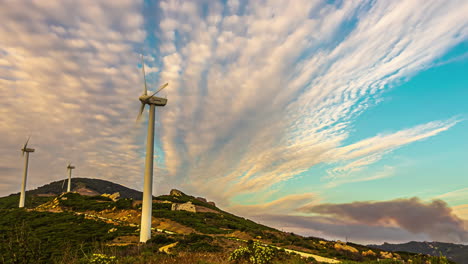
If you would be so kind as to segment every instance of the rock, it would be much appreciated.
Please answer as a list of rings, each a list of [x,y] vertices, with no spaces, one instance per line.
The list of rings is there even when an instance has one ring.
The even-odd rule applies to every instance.
[[[362,254],[364,256],[376,256],[376,253],[369,249],[368,251],[363,251]]]
[[[176,189],[172,189],[170,192],[170,195],[173,196],[184,196],[186,195],[182,192]]]
[[[109,194],[105,193],[100,196],[111,198],[109,199],[111,199],[115,202],[116,201],[120,198],[120,194],[119,192],[115,192],[117,193]]]
[[[180,210],[187,211],[195,213],[197,212],[196,207],[193,203],[189,201],[189,202],[181,204],[175,203],[172,204],[171,210],[173,211]]]
[[[337,243],[335,243],[334,248],[338,250],[347,251],[351,252],[352,253],[359,253],[359,251],[355,248],[345,244],[340,241],[337,241]]]
[[[207,200],[205,198],[201,197],[196,197],[197,200],[207,203]]]

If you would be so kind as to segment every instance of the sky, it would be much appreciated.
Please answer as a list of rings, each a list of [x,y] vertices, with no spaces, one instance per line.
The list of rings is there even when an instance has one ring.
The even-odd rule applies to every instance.
[[[223,209],[285,231],[304,235],[366,243],[429,241],[468,243],[468,17],[468,2],[461,0],[356,1],[264,0],[137,1],[131,0],[110,1],[92,0],[74,1],[0,0],[0,196],[19,192],[24,163],[20,149],[30,135],[30,146],[36,149],[30,158],[27,188],[32,189],[66,177],[66,167],[69,161],[76,166],[73,176],[108,180],[142,190],[147,122],[135,122],[143,89],[140,54],[144,55],[149,89],[154,91],[166,81],[170,85],[158,95],[168,98],[167,106],[156,108],[154,195],[166,194],[173,188],[214,201]]]

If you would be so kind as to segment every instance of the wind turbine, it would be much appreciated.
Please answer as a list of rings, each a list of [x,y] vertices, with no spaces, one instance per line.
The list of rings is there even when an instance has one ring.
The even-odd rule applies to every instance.
[[[23,157],[26,152],[25,162],[25,166],[24,170],[23,179],[21,187],[20,199],[19,204],[19,208],[23,208],[24,207],[25,199],[25,192],[27,176],[28,169],[29,153],[35,151],[35,149],[29,148],[27,147],[30,137],[28,137],[28,138],[22,149],[21,148]]]
[[[163,89],[167,87],[168,83],[160,86],[158,90],[151,95],[148,95],[146,81],[143,56],[141,58],[142,62],[142,69],[144,80],[144,92],[139,98],[141,105],[139,114],[136,120],[140,119],[145,108],[145,105],[149,105],[149,109],[148,130],[147,135],[146,158],[145,163],[144,184],[142,208],[141,224],[140,229],[140,242],[144,243],[151,238],[151,229],[152,207],[152,194],[153,172],[154,135],[155,113],[155,106],[165,106],[167,102],[167,98],[156,97],[155,95]]]
[[[67,192],[70,192],[71,190],[71,178],[72,170],[75,169],[75,166],[72,166],[70,162],[67,167],[68,172],[69,174],[68,181]]]

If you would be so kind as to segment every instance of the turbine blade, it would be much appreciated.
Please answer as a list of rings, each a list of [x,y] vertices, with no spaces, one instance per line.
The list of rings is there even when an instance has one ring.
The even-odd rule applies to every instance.
[[[145,107],[145,104],[143,103],[141,103],[141,105],[139,113],[137,117],[137,120],[135,121],[140,121],[141,119],[141,117]]]
[[[166,83],[161,86],[160,87],[156,92],[151,95],[151,97],[155,95],[168,86],[168,83]]]
[[[27,143],[25,143],[23,148],[26,149],[29,141],[30,140],[30,136],[29,136],[26,142]]]
[[[143,53],[141,56],[142,65],[142,69],[144,80],[144,95],[147,95],[147,86],[145,72],[144,62]]]
[[[22,151],[22,156],[24,156],[25,151],[27,147],[28,143],[30,139],[30,135],[27,140],[23,146]]]

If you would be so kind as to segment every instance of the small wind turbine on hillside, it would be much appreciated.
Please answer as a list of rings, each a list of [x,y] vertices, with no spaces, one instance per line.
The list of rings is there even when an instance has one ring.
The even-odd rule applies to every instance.
[[[165,106],[167,102],[167,99],[154,96],[160,91],[168,86],[168,82],[163,85],[155,92],[151,95],[148,95],[144,65],[143,55],[142,58],[142,69],[144,80],[144,92],[139,98],[141,105],[137,120],[140,120],[146,105],[149,105],[148,129],[147,135],[146,158],[145,163],[144,184],[142,208],[141,224],[140,229],[140,242],[145,242],[151,238],[151,229],[152,207],[152,194],[153,172],[153,163],[154,141],[155,108],[157,106]]]
[[[24,207],[25,199],[25,192],[27,177],[28,167],[29,157],[29,153],[33,152],[36,150],[35,149],[27,147],[30,137],[29,137],[21,150],[22,150],[23,157],[26,152],[25,162],[25,166],[24,170],[23,179],[21,187],[20,199],[19,204],[19,208],[23,208]]]
[[[71,190],[71,180],[72,170],[75,169],[75,166],[72,166],[70,162],[67,167],[68,175],[69,173],[68,180],[67,192],[70,192]]]

